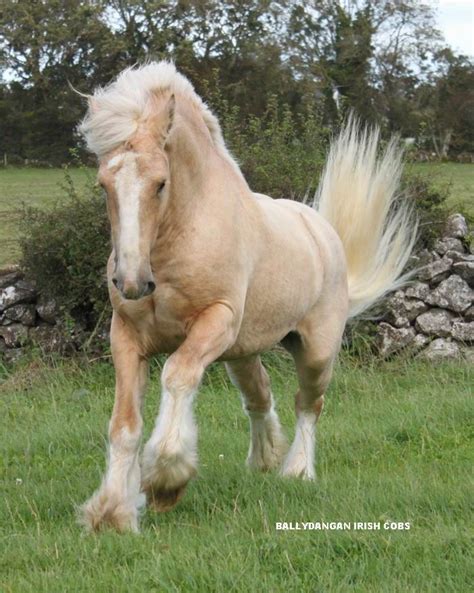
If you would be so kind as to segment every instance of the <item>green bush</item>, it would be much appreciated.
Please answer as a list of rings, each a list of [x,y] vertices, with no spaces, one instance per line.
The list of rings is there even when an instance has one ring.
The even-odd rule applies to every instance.
[[[317,112],[309,110],[301,117],[295,117],[287,106],[279,108],[274,97],[269,102],[266,114],[262,118],[250,117],[239,133],[229,136],[229,145],[252,189],[276,198],[301,199],[307,196],[312,197],[317,189],[318,181],[324,162],[328,141],[329,131],[322,126]]]
[[[419,233],[415,251],[432,248],[434,241],[440,237],[443,227],[450,212],[447,202],[450,192],[449,185],[435,187],[428,178],[419,174],[406,174],[402,181],[401,191],[403,198],[412,202],[415,213],[419,221]]]
[[[243,119],[238,108],[230,106],[217,91],[207,89],[211,104],[218,114],[227,144],[240,166],[252,190],[267,194],[275,198],[287,198],[301,200],[313,196],[317,188],[328,150],[332,131],[323,125],[321,115],[316,105],[310,103],[300,115],[294,115],[288,106],[278,104],[276,97],[270,97],[265,114],[261,118],[253,116]],[[417,250],[432,247],[434,240],[439,237],[449,211],[447,200],[450,190],[448,185],[435,187],[429,179],[420,175],[406,174],[402,180],[401,199],[410,200],[420,223]]]
[[[238,163],[252,190],[274,197],[300,200],[314,195],[327,152],[328,142],[331,132],[322,122],[322,112],[314,103],[306,105],[300,114],[295,115],[287,104],[279,104],[276,96],[270,96],[263,117],[251,116],[244,118],[238,107],[232,106],[222,97],[217,87],[207,88],[206,93],[212,108],[218,116],[228,148]]]
[[[77,192],[70,176],[65,170],[64,197],[48,210],[44,210],[23,206],[21,213],[21,265],[28,277],[35,281],[40,292],[53,296],[65,317],[79,320],[90,328],[94,327],[108,303],[105,272],[106,264],[110,251],[109,226],[103,194],[91,180],[83,192]]]

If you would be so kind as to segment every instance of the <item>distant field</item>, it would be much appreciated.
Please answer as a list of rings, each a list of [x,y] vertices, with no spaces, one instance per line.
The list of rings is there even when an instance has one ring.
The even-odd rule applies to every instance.
[[[18,258],[16,215],[15,211],[24,202],[31,206],[46,207],[61,199],[65,192],[61,187],[64,182],[64,170],[59,168],[49,169],[21,168],[8,168],[0,170],[0,265],[12,263]],[[79,188],[87,182],[87,178],[96,174],[93,170],[75,169],[68,169],[75,184]]]
[[[407,165],[407,170],[426,175],[436,185],[444,185],[449,184],[450,188],[450,193],[449,204],[453,207],[459,207],[474,217],[474,164],[446,163],[416,163]]]
[[[64,180],[64,170],[59,168],[53,169],[32,169],[8,168],[0,170],[0,265],[14,263],[18,256],[16,218],[14,211],[24,202],[31,205],[46,207],[64,195],[64,190],[60,187]],[[425,174],[436,184],[442,185],[450,184],[451,191],[450,204],[454,207],[461,207],[474,217],[474,165],[470,164],[444,163],[418,163],[408,165],[408,170]],[[88,178],[95,179],[95,169],[68,169],[78,189],[86,183]]]

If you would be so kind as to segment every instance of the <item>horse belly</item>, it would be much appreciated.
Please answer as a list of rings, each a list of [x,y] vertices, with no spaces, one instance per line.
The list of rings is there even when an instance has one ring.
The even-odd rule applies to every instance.
[[[321,277],[314,253],[312,258],[305,261],[307,265],[305,276],[289,264],[285,272],[282,268],[269,268],[263,271],[250,286],[248,291],[240,330],[234,345],[224,356],[231,358],[242,356],[266,350],[282,340],[288,333],[295,330],[297,325],[314,305],[321,290]],[[300,262],[302,255],[300,250]]]
[[[275,201],[262,197],[261,206],[265,210],[266,232],[262,239],[263,246],[258,262],[248,289],[241,327],[235,345],[224,354],[225,358],[237,357],[266,350],[282,340],[290,331],[295,331],[297,326],[324,294],[329,274],[327,268],[334,268],[339,255],[334,252],[334,263],[327,256],[328,249],[325,244],[327,231],[325,223],[321,223],[317,214],[311,209],[304,206],[283,200]]]

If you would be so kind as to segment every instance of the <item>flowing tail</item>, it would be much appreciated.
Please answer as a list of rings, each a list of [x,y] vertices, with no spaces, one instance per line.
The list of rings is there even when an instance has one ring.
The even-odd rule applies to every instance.
[[[416,241],[417,223],[409,206],[398,198],[397,191],[402,170],[402,152],[395,139],[391,140],[382,155],[378,159],[379,129],[362,128],[357,119],[351,117],[331,147],[315,200],[315,208],[334,228],[341,239],[347,259],[350,308],[349,317],[355,317],[370,307],[385,294],[398,288],[407,281],[408,275],[403,273]]]

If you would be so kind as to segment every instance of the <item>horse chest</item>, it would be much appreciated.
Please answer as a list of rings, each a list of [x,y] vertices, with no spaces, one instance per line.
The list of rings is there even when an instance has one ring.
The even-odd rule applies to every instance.
[[[114,307],[134,332],[144,354],[148,355],[156,353],[173,353],[186,338],[186,329],[191,321],[205,307],[183,295],[180,291],[168,286],[158,286],[153,296],[137,301],[129,301],[121,299],[120,303]]]

